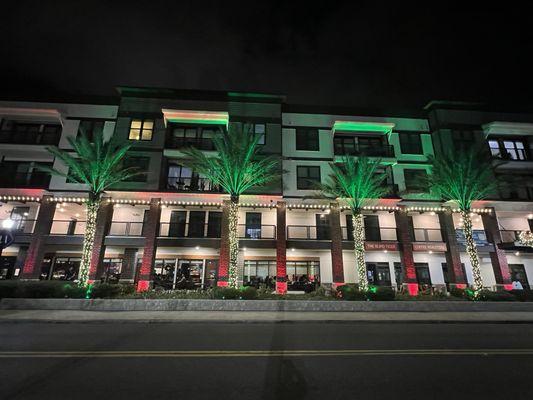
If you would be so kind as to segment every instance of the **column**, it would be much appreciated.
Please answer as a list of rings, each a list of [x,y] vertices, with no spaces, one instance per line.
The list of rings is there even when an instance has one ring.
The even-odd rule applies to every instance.
[[[406,286],[410,295],[415,296],[418,294],[418,284],[414,262],[414,258],[410,223],[408,213],[403,209],[395,212],[395,217],[400,254],[404,276],[404,286]]]
[[[13,276],[7,279],[20,278],[21,276],[28,251],[28,247],[26,246],[20,246],[19,249],[15,263],[13,271],[13,275],[18,268],[19,270],[19,275],[17,276]]]
[[[137,248],[127,248],[124,250],[123,259],[120,280],[121,283],[126,283],[133,284],[135,279],[136,266],[136,262]]]
[[[502,242],[499,230],[499,226],[494,208],[491,208],[492,212],[481,214],[484,228],[488,239],[494,246],[494,250],[489,253],[497,286],[503,287],[506,290],[512,290],[511,278],[505,251],[499,248],[499,244]]]
[[[344,271],[342,247],[342,233],[340,219],[340,208],[338,203],[330,203],[330,213],[329,218],[330,226],[331,246],[332,266],[333,286],[335,287],[344,285]]]
[[[445,254],[449,277],[450,288],[455,287],[462,289],[466,288],[467,284],[466,278],[464,275],[461,262],[459,246],[457,241],[455,228],[451,209],[447,208],[446,211],[438,213],[439,221],[443,238],[447,245],[447,250]]]
[[[276,282],[276,293],[281,294],[286,294],[287,290],[286,255],[286,202],[278,200],[276,210]]]
[[[159,227],[161,210],[159,197],[154,199],[151,199],[150,206],[145,223],[143,228],[145,243],[144,247],[141,267],[139,273],[139,279],[137,283],[137,291],[147,291],[151,286],[153,278],[153,268],[155,260],[156,250],[156,243]]]
[[[113,203],[103,200],[98,212],[95,233],[94,242],[91,257],[89,276],[89,283],[92,283],[102,276],[103,260],[105,253],[105,238],[109,231],[113,215]]]
[[[31,242],[29,247],[21,276],[21,279],[26,280],[37,280],[39,279],[45,248],[46,241],[51,229],[56,208],[56,203],[52,201],[53,196],[45,195],[42,199],[33,232]]]
[[[221,233],[220,246],[220,252],[218,268],[217,279],[217,286],[228,286],[229,258],[230,260],[229,237],[229,209],[231,204],[230,200],[224,200],[222,207]]]

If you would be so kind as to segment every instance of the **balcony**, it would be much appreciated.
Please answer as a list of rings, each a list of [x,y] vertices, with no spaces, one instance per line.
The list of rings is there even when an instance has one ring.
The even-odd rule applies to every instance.
[[[518,241],[518,236],[521,231],[513,230],[500,230],[500,234],[501,240],[504,243],[513,243],[517,241]]]
[[[394,147],[391,145],[387,145],[383,144],[378,146],[362,146],[356,144],[353,146],[340,145],[336,143],[334,146],[334,155],[343,155],[360,156],[365,155],[369,157],[377,157],[394,158],[395,156]]]
[[[180,192],[199,192],[222,193],[223,189],[219,186],[214,184],[207,178],[191,177],[168,177],[166,186],[167,190],[172,190]]]
[[[238,237],[245,239],[276,239],[276,225],[253,225],[255,226],[241,224],[243,225],[238,225]]]
[[[439,229],[413,228],[414,238],[414,242],[443,242],[443,238],[442,231]]]
[[[128,237],[132,236],[135,237],[139,237],[143,235],[143,222],[132,222],[112,221],[109,231],[108,236],[124,236]]]
[[[365,227],[365,240],[370,241],[397,241],[397,228],[387,228],[385,227],[375,228]],[[342,236],[343,240],[352,241],[354,240],[352,229],[353,228],[344,226],[345,227],[341,227],[342,231]]]
[[[306,239],[313,240],[331,240],[330,229],[327,225],[323,226],[299,225],[287,225],[287,239],[302,240]]]
[[[54,220],[51,227],[50,235],[60,235],[64,236],[69,235],[67,236],[76,235],[85,235],[86,227],[86,221],[74,220]]]
[[[11,232],[16,235],[19,234],[29,234],[33,233],[35,226],[36,220],[20,219],[22,220],[13,220],[13,226],[8,230]],[[0,227],[3,226],[3,221],[4,220],[0,221]]]
[[[2,171],[2,175],[0,178],[0,187],[5,188],[48,188],[50,181],[50,175],[45,172],[39,172],[35,171],[31,173],[11,173],[2,165],[0,165],[0,170]]]
[[[53,132],[34,132],[11,130],[0,130],[0,143],[9,144],[17,144],[40,145],[58,145],[62,131],[58,130]]]
[[[215,149],[214,145],[212,140],[208,138],[197,138],[175,137],[168,137],[166,141],[165,147],[169,149],[179,149],[191,147],[194,147],[200,150],[209,151],[214,151]]]
[[[181,238],[220,238],[221,234],[221,226],[219,225],[196,223],[164,222],[160,224],[158,237]]]

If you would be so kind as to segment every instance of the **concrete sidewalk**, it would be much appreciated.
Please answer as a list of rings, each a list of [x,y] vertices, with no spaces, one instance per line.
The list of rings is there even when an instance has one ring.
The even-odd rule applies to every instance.
[[[0,324],[17,322],[22,323],[186,323],[196,322],[239,323],[280,323],[303,322],[394,322],[477,323],[533,323],[533,312],[527,312],[363,312],[265,312],[241,311],[113,311],[45,310],[0,310]]]

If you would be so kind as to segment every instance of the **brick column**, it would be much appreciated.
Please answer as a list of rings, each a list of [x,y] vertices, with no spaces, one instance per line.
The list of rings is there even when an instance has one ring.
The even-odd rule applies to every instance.
[[[35,224],[30,245],[29,247],[21,276],[21,279],[26,280],[37,280],[39,279],[45,248],[45,243],[51,229],[56,208],[56,203],[50,200],[54,197],[52,196],[43,196]]]
[[[224,200],[222,207],[221,233],[220,246],[220,254],[218,267],[217,280],[217,286],[228,286],[229,258],[230,260],[229,237],[229,210],[231,202],[230,200]]]
[[[412,243],[411,231],[409,222],[409,218],[406,211],[402,209],[403,210],[395,211],[395,217],[400,254],[403,269],[404,279],[404,285],[407,287],[409,294],[414,296],[418,294],[418,284],[414,262],[413,248]]]
[[[340,209],[338,203],[330,203],[330,213],[329,217],[330,227],[331,245],[332,265],[333,287],[344,285],[344,272],[342,246],[342,234],[340,218]]]
[[[153,268],[155,260],[156,250],[156,243],[159,227],[161,210],[159,197],[154,199],[151,199],[150,206],[143,229],[145,241],[142,260],[142,264],[139,273],[139,279],[137,283],[137,291],[145,291],[149,289],[152,283],[153,277]]]
[[[277,201],[276,214],[277,218],[276,223],[276,292],[279,294],[284,294],[287,292],[286,253],[286,202],[282,201]]]
[[[133,284],[135,279],[136,262],[137,248],[126,248],[124,251],[120,281],[122,283],[129,283]]]
[[[462,269],[459,247],[457,241],[455,228],[451,209],[447,208],[446,211],[439,213],[439,221],[443,238],[447,245],[447,250],[445,255],[448,268],[450,288],[455,287],[463,289],[468,285]]]
[[[508,290],[512,290],[511,278],[506,255],[504,250],[501,249],[497,246],[502,242],[499,230],[499,226],[495,211],[492,207],[492,212],[481,214],[484,228],[488,239],[494,246],[494,251],[489,252],[497,286],[503,286],[504,289]]]
[[[113,215],[113,203],[103,200],[98,212],[95,232],[94,243],[91,256],[91,260],[89,274],[89,282],[91,283],[100,278],[103,272],[103,260],[105,253],[105,238],[109,231]]]

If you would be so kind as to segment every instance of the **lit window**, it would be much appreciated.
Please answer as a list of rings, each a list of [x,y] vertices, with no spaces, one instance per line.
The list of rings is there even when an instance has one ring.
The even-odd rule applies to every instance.
[[[137,140],[148,141],[152,140],[153,133],[154,121],[152,120],[132,119],[130,126],[129,136],[129,140]]]

